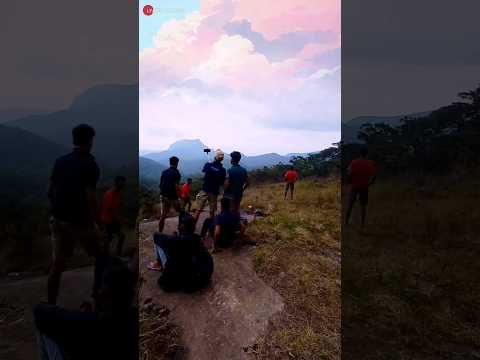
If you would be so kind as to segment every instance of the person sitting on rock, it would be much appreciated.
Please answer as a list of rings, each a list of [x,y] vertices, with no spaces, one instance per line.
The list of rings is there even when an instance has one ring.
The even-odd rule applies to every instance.
[[[247,222],[241,219],[239,213],[232,211],[231,199],[227,197],[221,198],[221,212],[216,216],[214,220],[206,219],[202,227],[201,236],[204,236],[208,233],[214,238],[212,253],[219,252],[221,248],[225,248],[231,246],[238,234],[243,235],[247,226]]]
[[[154,233],[154,240],[157,260],[148,267],[153,270],[161,270],[162,274],[158,281],[159,286],[166,291],[181,291],[192,292],[200,289],[209,283],[213,270],[213,260],[201,241],[201,237],[194,233],[195,229],[195,218],[189,214],[185,212],[180,217],[179,234],[169,235],[158,233]]]

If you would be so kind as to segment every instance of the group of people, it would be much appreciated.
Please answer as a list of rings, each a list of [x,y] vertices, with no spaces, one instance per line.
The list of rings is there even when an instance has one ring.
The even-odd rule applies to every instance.
[[[170,167],[162,173],[159,184],[160,194],[160,209],[158,231],[154,236],[155,252],[156,260],[148,265],[149,269],[163,271],[158,283],[165,289],[172,289],[181,288],[192,291],[205,285],[213,272],[213,260],[205,245],[205,236],[211,236],[213,240],[212,253],[219,252],[221,248],[231,246],[238,234],[243,234],[247,224],[246,220],[242,220],[240,216],[240,208],[244,193],[249,185],[248,173],[245,168],[240,165],[241,156],[240,152],[235,151],[230,154],[231,166],[227,171],[223,165],[224,154],[219,148],[215,153],[214,160],[205,164],[202,170],[204,174],[201,191],[197,195],[195,201],[191,201],[191,189],[192,179],[188,178],[185,183],[181,185],[181,175],[178,169],[179,158],[174,156],[169,159]],[[174,209],[179,215],[179,222],[178,231],[172,235],[163,234],[166,219]],[[200,234],[195,234],[196,225],[207,204],[209,208],[208,216],[202,223]],[[218,212],[218,204],[222,188],[223,192],[220,202],[221,208]]]
[[[96,189],[100,174],[100,170],[91,152],[96,131],[89,125],[83,124],[75,127],[72,132],[74,150],[56,160],[51,174],[48,195],[51,205],[50,225],[52,244],[52,262],[47,283],[47,302],[38,304],[33,312],[37,330],[41,356],[42,360],[83,359],[102,359],[114,357],[128,359],[136,358],[138,349],[137,335],[138,329],[138,313],[135,304],[135,291],[138,274],[138,252],[134,251],[128,259],[121,258],[125,237],[121,229],[122,219],[120,214],[122,193],[127,179],[122,176],[117,176],[112,187],[104,195],[101,208],[97,206]],[[75,248],[80,243],[89,255],[95,259],[93,281],[92,301],[84,302],[80,309],[67,309],[56,305],[59,292],[62,274],[65,270],[67,262],[72,256]],[[118,238],[115,254],[110,254],[110,246],[114,237]]]
[[[43,360],[73,358],[84,359],[109,358],[117,350],[117,357],[127,359],[137,355],[138,314],[135,304],[135,288],[138,275],[138,251],[134,252],[129,262],[122,258],[125,236],[122,231],[121,201],[126,182],[126,177],[117,176],[112,187],[104,195],[101,208],[97,209],[96,188],[100,175],[100,170],[91,152],[96,130],[83,123],[72,130],[74,148],[72,152],[57,159],[53,167],[48,194],[51,204],[50,224],[53,252],[47,287],[47,302],[38,305],[34,312],[41,354]],[[213,238],[213,253],[221,248],[231,246],[238,234],[243,234],[248,223],[240,218],[240,208],[244,193],[250,184],[246,169],[240,165],[241,154],[237,151],[230,153],[231,166],[227,171],[223,165],[224,153],[216,149],[214,161],[206,163],[203,168],[204,177],[202,187],[194,202],[190,198],[192,178],[181,185],[181,175],[178,169],[179,159],[174,156],[170,158],[170,167],[162,173],[159,184],[161,209],[159,217],[158,232],[154,234],[155,253],[156,261],[150,264],[149,269],[163,271],[158,284],[168,291],[195,291],[208,283],[213,272],[213,259],[204,244],[204,238],[209,235]],[[60,285],[60,281],[68,260],[73,255],[75,244],[81,244],[87,253],[95,259],[92,296],[93,302],[84,303],[80,309],[70,310],[56,306]],[[375,164],[367,158],[367,149],[363,148],[359,158],[352,161],[347,172],[351,186],[346,218],[348,224],[354,203],[360,198],[362,227],[365,222],[369,186],[375,181]],[[283,176],[286,183],[284,198],[289,194],[292,200],[298,174],[292,166]],[[179,226],[174,235],[163,234],[166,219],[172,209],[179,213]],[[194,233],[202,212],[208,204],[209,216],[204,220],[200,234]],[[111,244],[115,236],[118,240],[114,257],[110,252]],[[220,196],[220,212],[217,204]]]

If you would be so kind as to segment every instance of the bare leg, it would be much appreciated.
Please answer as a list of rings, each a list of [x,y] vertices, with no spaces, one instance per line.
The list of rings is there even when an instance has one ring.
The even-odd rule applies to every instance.
[[[215,217],[215,215],[217,204],[215,203],[216,204],[212,203],[217,201],[217,199],[216,198],[212,198],[210,202],[209,200],[209,207],[210,211],[209,214],[211,219],[214,219]]]
[[[361,227],[363,228],[365,224],[366,216],[366,205],[362,205],[361,208]]]
[[[293,183],[291,186],[290,184],[291,199],[292,200],[293,200],[293,196],[294,188]]]
[[[55,305],[58,297],[60,285],[62,274],[65,269],[66,261],[63,257],[62,259],[55,259],[50,270],[47,282],[47,295],[49,304]]]
[[[284,200],[286,200],[288,192],[289,187],[288,182],[285,187]]]
[[[346,215],[345,224],[348,225],[353,207],[356,200],[356,197],[354,192],[352,191],[351,190],[350,195],[347,210]]]
[[[164,228],[165,222],[165,218],[166,218],[165,214],[162,214],[160,217],[159,221],[158,230],[161,234],[162,233]]]

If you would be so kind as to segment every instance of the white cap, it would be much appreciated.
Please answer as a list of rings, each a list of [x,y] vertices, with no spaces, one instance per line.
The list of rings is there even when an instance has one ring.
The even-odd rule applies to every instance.
[[[224,156],[224,152],[222,150],[218,149],[215,152],[215,159],[219,160],[223,160]]]

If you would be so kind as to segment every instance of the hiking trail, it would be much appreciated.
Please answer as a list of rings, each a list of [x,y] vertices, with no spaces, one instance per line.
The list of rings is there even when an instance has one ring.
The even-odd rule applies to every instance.
[[[248,246],[225,249],[213,255],[214,263],[214,271],[210,286],[195,294],[177,293],[164,293],[156,283],[161,273],[147,269],[148,263],[154,260],[153,235],[158,227],[158,221],[146,221],[140,224],[140,272],[143,282],[139,300],[141,307],[146,300],[169,308],[172,321],[181,328],[183,346],[187,347],[185,356],[187,360],[236,360],[249,359],[247,347],[254,344],[257,337],[265,333],[270,318],[282,310],[284,305],[281,296],[258,277],[253,268],[251,257],[252,248]],[[178,217],[166,219],[164,233],[171,234],[178,228]],[[203,211],[197,225],[198,234],[207,212]]]

